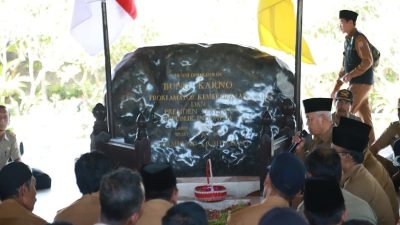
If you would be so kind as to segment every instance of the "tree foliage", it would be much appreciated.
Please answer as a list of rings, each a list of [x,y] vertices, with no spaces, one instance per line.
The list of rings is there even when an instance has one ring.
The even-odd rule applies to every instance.
[[[5,28],[0,36],[0,102],[12,106],[19,113],[27,112],[32,106],[41,102],[51,102],[74,98],[80,99],[84,104],[88,104],[89,108],[98,102],[103,102],[103,97],[105,84],[104,55],[90,56],[75,42],[69,34],[69,21],[71,17],[72,1],[50,1],[46,0],[34,1],[21,0],[17,1],[3,0],[0,4],[0,25]],[[129,35],[124,35],[111,47],[111,65],[116,65],[124,54],[136,48]]]
[[[105,82],[104,67],[104,56],[100,54],[94,57],[87,55],[69,34],[69,26],[73,1],[62,1],[40,0],[36,1],[22,0],[17,1],[9,0],[0,0],[0,24],[4,31],[0,35],[0,102],[17,107],[19,113],[27,111],[38,102],[51,102],[74,98],[78,98],[90,108],[98,102],[103,102],[103,98]],[[307,98],[322,94],[329,95],[337,76],[339,62],[335,68],[327,66],[333,57],[337,62],[343,46],[343,36],[338,29],[337,8],[329,12],[329,16],[312,27],[307,27],[307,21],[305,21],[304,35],[309,37],[308,41],[317,60],[320,68],[318,74],[303,75],[302,84],[302,96]],[[394,44],[399,42],[399,37],[394,36],[387,40],[393,43],[391,47],[382,46],[384,43],[374,42],[382,54],[381,62],[376,73],[375,87],[371,95],[371,105],[374,113],[393,112],[393,107],[384,107],[390,105],[394,105],[396,100],[387,89],[399,87],[398,65],[395,59],[398,52]],[[376,40],[376,26],[369,26],[372,22],[381,20],[382,1],[364,0],[366,1],[342,1],[340,7],[355,9],[363,12],[359,17],[358,25],[368,36],[372,41]],[[112,67],[116,65],[126,53],[136,50],[134,32],[125,33],[111,48],[111,59]],[[155,38],[161,40],[164,34],[159,34],[156,30],[159,25],[149,20],[147,26],[140,27],[141,33],[140,40],[144,43],[151,43]],[[334,52],[325,53],[329,50],[312,47],[314,43],[334,48]],[[222,6],[225,1],[218,1],[214,4]],[[204,31],[198,31],[205,34],[208,39],[211,34]],[[305,9],[312,6],[305,3]],[[248,1],[239,1],[243,4]],[[176,41],[179,42],[179,34]]]

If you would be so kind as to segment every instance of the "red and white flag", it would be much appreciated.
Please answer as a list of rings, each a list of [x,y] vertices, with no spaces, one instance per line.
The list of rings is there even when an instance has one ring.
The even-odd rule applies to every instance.
[[[101,0],[75,0],[71,26],[71,34],[82,46],[90,55],[95,55],[104,49],[102,19],[101,4]],[[133,0],[106,0],[107,10],[108,34],[110,43],[114,42],[118,37],[122,31],[126,23],[136,18],[137,11]]]

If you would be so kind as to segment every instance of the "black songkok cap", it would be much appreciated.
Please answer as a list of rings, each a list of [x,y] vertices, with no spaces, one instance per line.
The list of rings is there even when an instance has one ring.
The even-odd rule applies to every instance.
[[[324,214],[324,215],[332,213],[339,209],[345,209],[344,198],[338,183],[335,179],[312,178],[314,177],[306,179],[305,183],[304,196],[304,206],[306,210],[312,213],[320,214]]]
[[[343,117],[341,117],[340,122],[338,127],[334,127],[332,133],[332,143],[338,146],[345,148],[345,149],[362,153],[366,147],[368,143],[369,139],[369,135],[371,128],[369,125],[356,120]]]
[[[32,173],[30,168],[25,164],[21,162],[15,161],[17,162],[12,162],[3,167],[0,171],[0,198],[3,200],[10,196],[14,195],[17,193],[17,189],[26,182],[30,180],[32,176]]]
[[[144,165],[141,169],[140,173],[142,177],[145,190],[160,191],[162,191],[176,186],[177,182],[176,176],[174,175],[172,167],[168,164],[162,163],[152,163]]]
[[[358,15],[359,14],[355,12],[350,10],[341,10],[339,13],[339,19],[354,20],[352,21],[356,22]]]
[[[305,112],[305,113],[309,113],[319,111],[326,111],[330,112],[331,111],[332,103],[332,99],[330,98],[309,98],[311,99],[307,99],[303,100],[303,104]]]

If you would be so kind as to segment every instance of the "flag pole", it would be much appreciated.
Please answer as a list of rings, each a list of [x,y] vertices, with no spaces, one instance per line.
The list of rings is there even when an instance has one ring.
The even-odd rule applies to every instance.
[[[298,0],[297,3],[297,12],[296,27],[296,31],[295,62],[295,82],[294,96],[296,107],[296,115],[295,113],[296,126],[298,131],[302,130],[302,123],[300,106],[301,90],[301,58],[302,44],[302,28],[303,0]]]
[[[112,103],[112,88],[111,69],[110,54],[109,45],[108,28],[107,17],[106,0],[102,0],[101,4],[102,12],[103,37],[104,45],[105,66],[106,84],[106,99],[107,119],[108,131],[113,139],[115,137],[114,130],[113,112],[112,109],[113,104]]]

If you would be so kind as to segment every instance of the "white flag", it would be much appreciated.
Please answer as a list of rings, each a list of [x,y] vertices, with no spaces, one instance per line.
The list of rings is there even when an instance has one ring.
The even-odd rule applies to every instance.
[[[101,0],[75,0],[71,26],[71,34],[82,46],[90,55],[95,55],[104,49],[103,32],[101,4]],[[126,23],[130,21],[136,17],[136,8],[133,0],[106,0],[107,10],[107,14],[108,30],[109,42],[112,43],[116,40],[122,31]]]

